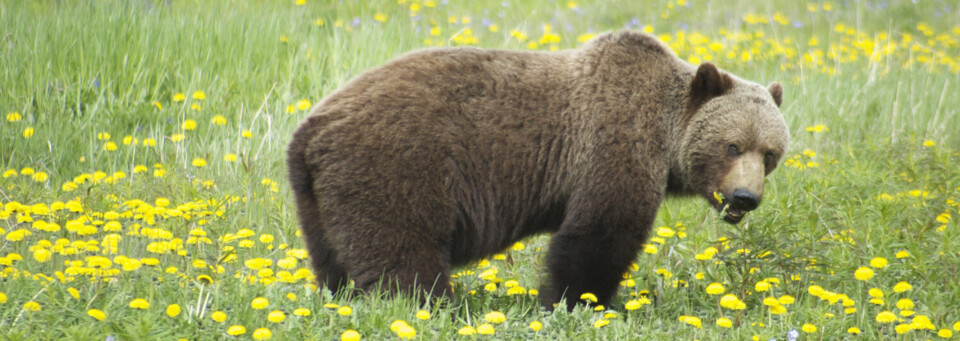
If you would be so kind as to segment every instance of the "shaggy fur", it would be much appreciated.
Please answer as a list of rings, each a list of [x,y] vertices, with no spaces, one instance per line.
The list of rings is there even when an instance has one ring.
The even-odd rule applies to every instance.
[[[778,109],[782,91],[778,83],[768,89],[719,71],[711,63],[693,67],[676,57],[665,45],[649,35],[628,31],[600,36],[579,49],[549,53],[456,48],[417,50],[359,75],[323,101],[295,133],[288,149],[288,165],[302,231],[319,281],[336,292],[351,278],[357,287],[368,290],[383,284],[388,290],[450,298],[449,268],[499,252],[519,239],[538,233],[553,232],[547,257],[548,279],[540,293],[548,309],[565,296],[572,308],[582,293],[591,292],[605,305],[615,296],[619,280],[647,238],[662,199],[668,194],[699,194],[727,213],[753,209],[715,202],[714,191],[731,199],[739,188],[742,199],[759,201],[764,176],[772,171],[787,145],[788,132]]]

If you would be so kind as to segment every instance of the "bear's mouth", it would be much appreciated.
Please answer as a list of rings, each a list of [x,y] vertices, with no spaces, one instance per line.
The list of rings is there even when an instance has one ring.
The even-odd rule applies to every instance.
[[[726,213],[723,219],[728,223],[732,224],[736,224],[740,222],[746,214],[746,211],[728,206],[726,206],[725,213]]]
[[[731,204],[726,202],[719,202],[712,200],[710,200],[716,211],[723,215],[723,220],[730,224],[737,224],[746,216],[750,209]]]

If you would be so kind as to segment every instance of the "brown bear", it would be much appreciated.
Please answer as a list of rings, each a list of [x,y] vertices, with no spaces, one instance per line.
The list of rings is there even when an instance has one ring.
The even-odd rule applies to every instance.
[[[788,144],[788,130],[779,109],[783,90],[778,83],[765,87],[737,78],[707,63],[695,67],[683,61],[656,38],[639,32],[625,31],[600,36],[580,48],[556,52],[507,51],[472,48],[440,48],[415,51],[359,75],[322,101],[294,134],[288,150],[288,168],[303,234],[319,282],[336,291],[350,278],[358,288],[368,290],[383,285],[383,290],[450,298],[449,269],[500,251],[524,237],[550,231],[552,235],[547,256],[548,278],[539,295],[548,309],[565,296],[570,309],[584,292],[594,293],[600,304],[608,304],[615,294],[622,276],[647,238],[664,195],[700,195],[725,214],[725,220],[734,224],[760,203],[765,176],[775,169]]]

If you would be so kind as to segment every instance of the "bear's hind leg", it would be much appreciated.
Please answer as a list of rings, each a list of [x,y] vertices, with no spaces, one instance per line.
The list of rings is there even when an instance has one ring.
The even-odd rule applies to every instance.
[[[347,273],[343,266],[337,260],[335,250],[331,248],[323,236],[318,236],[313,238],[307,237],[307,242],[313,246],[310,250],[310,256],[316,277],[317,282],[324,285],[336,295],[342,291],[348,282],[347,277]]]
[[[444,297],[452,299],[452,289],[450,282],[448,257],[443,247],[439,247],[430,240],[426,240],[421,236],[411,233],[407,235],[394,229],[390,235],[364,240],[365,245],[355,248],[346,246],[345,250],[354,250],[363,249],[363,252],[348,252],[343,259],[349,259],[348,266],[350,277],[354,279],[357,287],[367,292],[373,292],[379,289],[384,292],[395,294],[399,293],[418,297],[422,305],[433,299]]]
[[[297,211],[303,237],[305,240],[316,278],[317,283],[326,286],[335,295],[342,290],[347,283],[346,272],[344,268],[337,259],[336,251],[331,245],[325,234],[323,223],[320,216],[319,209],[312,193],[295,192],[297,199]]]

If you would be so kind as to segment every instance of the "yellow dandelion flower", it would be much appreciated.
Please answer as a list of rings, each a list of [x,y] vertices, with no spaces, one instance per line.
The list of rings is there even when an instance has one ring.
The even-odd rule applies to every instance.
[[[457,334],[467,336],[474,335],[477,331],[474,327],[470,326],[466,326],[459,329],[458,328]]]
[[[587,301],[593,303],[599,302],[596,296],[592,293],[587,292],[589,293],[584,293],[580,296],[580,300]]]
[[[768,282],[764,281],[760,281],[755,284],[755,291],[758,292],[765,292],[770,290],[771,286]]]
[[[951,338],[953,336],[953,332],[951,330],[947,329],[943,328],[945,329],[940,329],[937,334],[939,337],[947,339]]]
[[[823,124],[816,124],[818,125],[810,126],[806,127],[805,130],[809,132],[818,133],[828,131],[828,128]]]
[[[859,267],[855,272],[854,277],[859,280],[864,281],[868,280],[874,277],[874,273],[873,270],[867,267]]]
[[[192,161],[192,165],[196,167],[205,167],[207,164],[205,160],[201,158],[194,158]]]
[[[149,308],[150,306],[149,302],[144,299],[140,298],[136,298],[129,303],[129,307],[131,308],[144,310]]]
[[[655,245],[651,244],[645,244],[644,247],[644,252],[650,254],[655,254],[658,252],[658,248]]]
[[[742,310],[746,309],[745,302],[739,300],[736,296],[731,294],[728,294],[721,297],[720,303],[721,307],[733,310]]]
[[[224,156],[224,160],[228,162],[235,162],[237,159],[237,155],[233,153],[229,153]]]
[[[353,330],[345,330],[341,335],[340,340],[343,341],[359,341],[361,340],[361,336],[357,331]]]
[[[534,321],[529,324],[529,328],[535,332],[537,332],[541,330],[542,328],[542,323],[539,321]]]
[[[178,316],[181,312],[181,307],[177,304],[171,304],[166,308],[165,313],[170,317],[174,317]]]
[[[390,323],[390,331],[394,332],[395,334],[399,329],[400,331],[400,327],[408,325],[407,321],[401,320],[396,320]]]
[[[495,334],[495,328],[490,324],[483,324],[477,327],[477,333],[483,335],[491,335]]]
[[[37,302],[31,300],[24,303],[23,308],[24,310],[34,312],[42,310],[42,306]]]
[[[302,99],[298,101],[296,105],[298,109],[302,111],[306,110],[310,108],[312,104],[309,100],[305,99]]]
[[[217,126],[222,126],[226,124],[227,123],[225,117],[221,115],[216,115],[211,119],[211,123]]]
[[[252,138],[252,132],[249,130],[244,130],[241,132],[241,136],[245,138]]]
[[[429,312],[425,310],[421,310],[416,313],[416,318],[420,319],[421,320],[426,320],[430,319],[431,316]]]
[[[498,311],[494,311],[487,313],[484,317],[485,321],[495,324],[499,324],[505,322],[506,318],[504,314]]]
[[[702,325],[702,321],[699,317],[691,316],[687,316],[683,315],[678,318],[679,322],[685,323],[699,329]]]
[[[895,328],[896,333],[899,334],[905,334],[913,330],[914,329],[912,325],[911,324],[901,323],[902,324],[898,324]]]
[[[400,326],[396,332],[398,337],[401,339],[413,339],[417,334],[416,330],[412,327],[408,325],[404,324],[405,325]]]
[[[29,127],[25,129],[24,129],[22,133],[23,138],[28,139],[34,135],[34,129],[33,127]]]
[[[902,250],[900,251],[898,251],[895,255],[896,258],[901,259],[910,257],[910,253],[908,251]]]
[[[211,318],[213,321],[222,323],[223,322],[227,319],[227,314],[222,311],[216,311],[211,314]]]
[[[716,319],[716,325],[722,328],[732,328],[732,322],[730,319],[723,317]]]
[[[236,336],[245,334],[246,330],[244,326],[240,325],[233,325],[229,327],[227,331],[228,335]]]
[[[786,307],[780,304],[776,304],[776,305],[769,306],[769,312],[774,315],[781,315],[786,313],[787,311]]]
[[[44,248],[38,248],[34,250],[33,255],[34,259],[39,262],[42,263],[49,261],[52,255],[52,253],[48,250]]]
[[[347,306],[342,306],[337,309],[337,313],[342,316],[348,316],[352,315],[353,311],[351,307]]]
[[[269,329],[265,328],[259,328],[254,331],[252,335],[253,339],[258,340],[267,340],[272,338],[272,333]]]
[[[8,300],[6,294],[2,292],[0,292],[0,304],[5,304]]]
[[[946,224],[950,222],[952,217],[950,213],[948,212],[944,212],[942,213],[936,217],[936,221],[937,221],[943,224]]]
[[[903,299],[898,300],[896,304],[897,308],[903,310],[911,310],[915,307],[914,303],[911,299],[907,298],[903,298]]]
[[[593,327],[596,328],[600,328],[605,326],[609,324],[610,322],[609,320],[605,319],[598,319],[598,320],[594,322]]]
[[[204,92],[202,91],[196,91],[192,94],[192,98],[198,100],[202,100],[206,99],[206,96]]]
[[[67,290],[68,294],[75,299],[77,299],[77,301],[80,297],[80,294],[78,290],[76,288],[70,287]]]
[[[871,267],[880,269],[881,268],[885,268],[888,264],[888,262],[886,258],[880,257],[876,257],[872,259],[871,258],[870,265]]]
[[[885,311],[878,313],[876,317],[876,321],[880,323],[892,323],[897,321],[897,316],[893,313],[889,311]]]
[[[18,112],[11,112],[6,115],[7,122],[14,122],[21,121],[22,117]]]
[[[143,140],[143,145],[147,147],[151,147],[156,146],[156,140],[152,138],[147,138]]]
[[[278,323],[282,322],[286,319],[286,315],[283,311],[274,310],[269,313],[267,317],[268,321],[274,323]]]
[[[718,283],[710,283],[706,288],[706,293],[710,294],[711,295],[719,295],[724,293],[725,289],[722,284]]]
[[[196,129],[197,125],[196,121],[191,119],[187,119],[189,120],[185,120],[180,127],[184,130],[191,131]]]
[[[901,282],[896,283],[893,288],[894,293],[901,293],[912,290],[912,285],[905,281],[901,281]]]
[[[106,314],[102,311],[98,309],[92,309],[88,310],[87,315],[88,315],[99,321],[101,321],[105,320],[106,316]]]
[[[376,13],[374,16],[374,20],[378,22],[386,22],[387,20],[387,18],[385,14],[381,13]]]
[[[251,306],[253,309],[260,310],[264,309],[269,305],[269,301],[265,298],[261,297],[257,297],[251,301]]]
[[[935,141],[931,140],[926,140],[923,142],[923,146],[926,147],[932,147],[936,145]]]
[[[162,110],[162,106],[163,107],[161,103],[157,101],[153,101],[152,103],[158,110]]]
[[[304,317],[309,316],[311,315],[311,311],[309,309],[305,308],[298,308],[293,311],[293,313],[294,315]]]
[[[814,325],[809,323],[805,323],[801,328],[805,333],[813,333],[817,332],[818,328]]]

